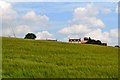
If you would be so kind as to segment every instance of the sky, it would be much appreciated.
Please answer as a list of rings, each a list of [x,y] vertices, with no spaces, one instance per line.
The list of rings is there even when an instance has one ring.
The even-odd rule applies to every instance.
[[[25,35],[30,32],[34,33],[37,37],[36,39],[38,40],[41,39],[56,39],[59,41],[68,42],[68,39],[71,38],[79,38],[83,39],[85,37],[90,37],[97,40],[101,40],[103,42],[108,43],[108,45],[117,45],[118,43],[118,12],[118,3],[116,2],[14,2],[0,1],[0,11],[1,9],[0,18],[2,19],[2,23],[0,23],[2,26],[2,34],[0,34],[0,36],[5,36],[9,37],[10,35],[11,37],[13,36],[13,32],[15,33],[16,37],[20,38],[24,38]]]

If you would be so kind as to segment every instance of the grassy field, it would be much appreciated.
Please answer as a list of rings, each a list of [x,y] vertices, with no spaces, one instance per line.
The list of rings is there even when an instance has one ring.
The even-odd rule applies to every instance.
[[[2,40],[2,64],[2,77],[5,78],[117,78],[118,76],[118,48],[113,47],[109,47],[96,45],[78,44],[72,43],[58,42],[46,41],[38,40],[40,41],[34,40],[29,40],[10,38],[5,38],[5,36]]]

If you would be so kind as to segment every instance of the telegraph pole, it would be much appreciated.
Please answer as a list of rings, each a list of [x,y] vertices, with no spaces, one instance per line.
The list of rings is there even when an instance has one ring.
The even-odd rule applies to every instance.
[[[16,38],[16,36],[14,31],[11,25],[10,28],[12,31],[13,36]]]
[[[11,26],[12,29],[13,35],[16,39],[16,37],[15,33],[12,27]]]

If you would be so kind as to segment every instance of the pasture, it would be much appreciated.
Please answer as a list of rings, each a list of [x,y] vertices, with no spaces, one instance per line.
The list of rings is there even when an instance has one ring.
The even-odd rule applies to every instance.
[[[117,78],[118,76],[118,48],[113,47],[96,45],[84,44],[80,44],[63,42],[59,42],[40,40],[33,40],[14,38],[9,38],[3,37],[2,40],[2,77],[5,78]]]

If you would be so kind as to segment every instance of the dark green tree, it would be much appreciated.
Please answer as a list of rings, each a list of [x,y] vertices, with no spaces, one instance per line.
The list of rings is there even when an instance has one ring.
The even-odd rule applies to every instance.
[[[35,39],[36,37],[36,35],[32,33],[29,33],[25,35],[24,39]]]
[[[85,37],[84,36],[84,40],[89,40],[89,38]]]
[[[92,40],[89,36],[89,40],[91,41]]]
[[[115,47],[120,47],[119,45],[115,45]]]
[[[97,39],[96,44],[101,45],[102,44],[100,40],[98,40]]]

